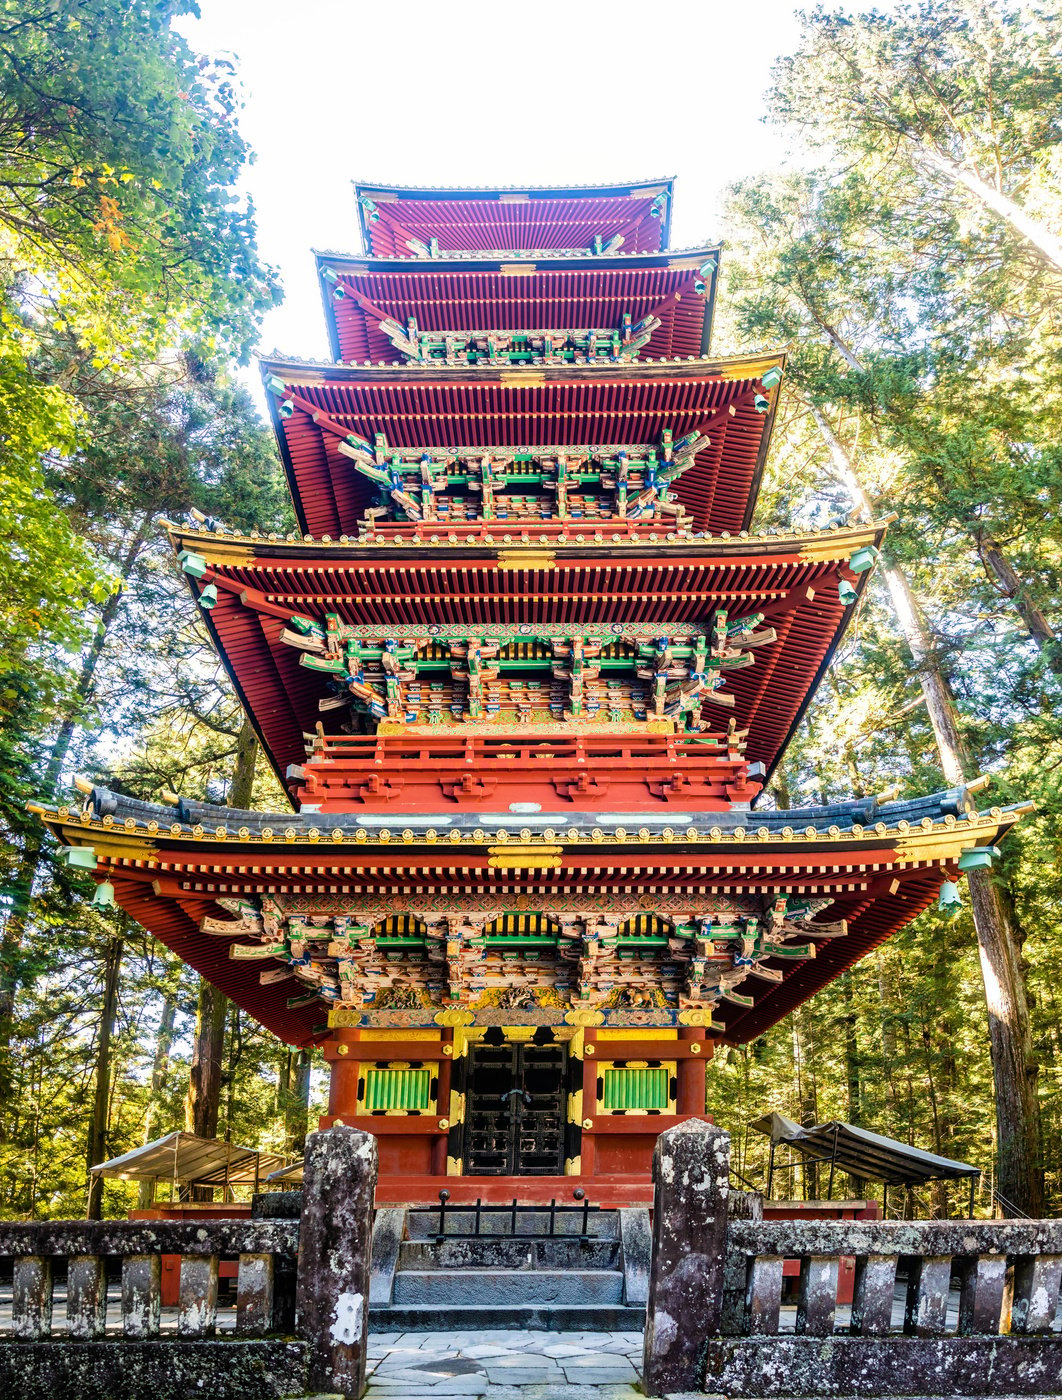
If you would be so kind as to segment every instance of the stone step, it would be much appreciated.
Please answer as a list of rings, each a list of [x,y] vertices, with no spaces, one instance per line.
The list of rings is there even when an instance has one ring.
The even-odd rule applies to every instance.
[[[479,1309],[481,1313],[511,1306],[549,1306],[557,1304],[588,1306],[620,1304],[623,1296],[623,1276],[619,1271],[543,1269],[536,1270],[455,1268],[444,1270],[399,1270],[394,1277],[393,1306],[445,1307],[454,1305]]]
[[[455,1331],[520,1330],[562,1332],[581,1332],[638,1331],[644,1327],[645,1309],[616,1304],[593,1306],[570,1304],[531,1304],[524,1306],[502,1306],[485,1308],[481,1305],[453,1305],[422,1307],[404,1305],[369,1309],[370,1333],[410,1331]]]
[[[524,1241],[498,1236],[467,1239],[449,1238],[439,1242],[432,1240],[406,1240],[400,1244],[398,1270],[444,1270],[479,1268],[531,1270],[551,1269],[560,1270],[606,1270],[620,1268],[620,1244],[618,1240],[597,1239],[584,1242],[560,1238]]]
[[[583,1229],[582,1211],[556,1213],[551,1231],[548,1209],[537,1211],[518,1209],[516,1213],[516,1233],[521,1235],[564,1236],[579,1236]],[[479,1235],[512,1236],[514,1232],[512,1209],[503,1207],[482,1207],[479,1216]],[[440,1213],[436,1207],[410,1209],[408,1217],[408,1235],[414,1239],[432,1239],[439,1233]],[[448,1206],[443,1217],[443,1234],[471,1235],[477,1230],[475,1208],[463,1206]],[[601,1210],[588,1213],[585,1230],[590,1237],[600,1239],[616,1239],[619,1235],[619,1210]]]

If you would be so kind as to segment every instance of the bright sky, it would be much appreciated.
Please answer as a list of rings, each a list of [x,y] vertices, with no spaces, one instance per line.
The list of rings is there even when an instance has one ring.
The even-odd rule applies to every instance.
[[[247,102],[240,124],[257,157],[246,182],[256,205],[262,255],[281,271],[286,301],[264,324],[262,349],[323,360],[328,354],[311,248],[361,252],[350,181],[356,178],[430,185],[595,183],[677,175],[671,244],[679,248],[717,237],[719,196],[730,181],[780,162],[780,133],[762,122],[764,94],[774,56],[790,51],[798,35],[794,6],[786,0],[615,3],[582,7],[570,0],[455,0],[442,4],[421,0],[201,0],[202,17],[178,25],[197,50],[235,54]]]

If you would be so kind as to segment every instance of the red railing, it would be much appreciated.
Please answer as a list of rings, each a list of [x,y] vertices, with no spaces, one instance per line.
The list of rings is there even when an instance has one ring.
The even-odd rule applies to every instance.
[[[663,803],[696,800],[710,810],[726,810],[734,801],[747,801],[759,791],[759,783],[748,778],[748,765],[736,747],[728,747],[725,736],[648,735],[644,736],[554,736],[449,734],[437,736],[316,736],[307,762],[291,776],[299,800],[337,811],[343,806],[384,805],[412,810],[431,795],[466,805],[496,805],[499,800],[534,800],[559,805],[629,804],[651,808]]]

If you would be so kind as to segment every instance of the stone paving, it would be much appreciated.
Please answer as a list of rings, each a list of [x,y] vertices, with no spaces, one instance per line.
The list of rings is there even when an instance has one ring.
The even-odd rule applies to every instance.
[[[644,1400],[637,1383],[642,1351],[642,1332],[563,1333],[540,1331],[483,1331],[473,1332],[431,1332],[371,1333],[368,1354],[370,1378],[366,1400],[403,1400],[417,1396],[486,1396],[490,1400]]]

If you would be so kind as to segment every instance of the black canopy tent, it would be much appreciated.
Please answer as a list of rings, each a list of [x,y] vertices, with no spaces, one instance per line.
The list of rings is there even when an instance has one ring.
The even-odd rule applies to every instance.
[[[970,1183],[969,1212],[972,1217],[975,1187],[982,1173],[977,1167],[922,1150],[849,1123],[833,1121],[804,1128],[781,1114],[772,1111],[751,1122],[749,1127],[768,1136],[771,1142],[766,1194],[770,1198],[775,1168],[776,1149],[783,1144],[796,1155],[788,1166],[795,1166],[798,1158],[804,1165],[829,1162],[830,1170],[827,1198],[831,1200],[835,1173],[838,1167],[849,1174],[883,1183],[885,1208],[890,1185],[919,1185],[933,1180],[969,1178]]]

